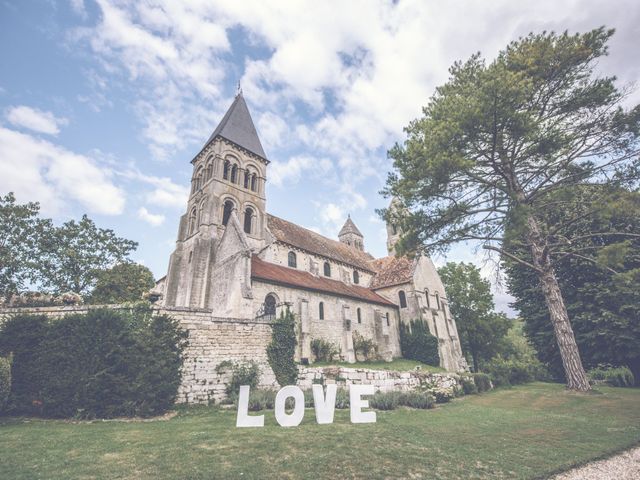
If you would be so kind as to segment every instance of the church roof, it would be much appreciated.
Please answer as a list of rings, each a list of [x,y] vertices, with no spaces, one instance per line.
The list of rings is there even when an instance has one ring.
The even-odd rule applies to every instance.
[[[325,237],[317,233],[282,219],[268,214],[267,218],[269,231],[275,236],[277,241],[296,247],[302,250],[346,264],[368,272],[373,272],[371,265],[373,258],[370,254],[359,250],[348,245]]]
[[[346,297],[352,298],[382,305],[395,307],[396,305],[376,293],[370,289],[354,285],[350,285],[339,281],[330,279],[323,277],[317,277],[308,272],[278,265],[267,262],[254,255],[251,261],[251,275],[253,279],[261,280],[270,283],[308,290],[326,293]]]
[[[363,237],[362,233],[361,233],[357,227],[351,219],[349,215],[345,223],[340,231],[338,235],[339,237],[350,233],[358,235],[358,236]]]
[[[389,256],[374,260],[371,264],[376,273],[371,285],[372,290],[405,283],[412,281],[415,265],[415,261],[405,256],[400,257],[392,256]]]
[[[205,146],[212,142],[217,136],[221,137],[258,156],[267,161],[267,158],[260,141],[248,108],[244,99],[242,93],[238,93],[220,123],[216,128],[207,141]]]

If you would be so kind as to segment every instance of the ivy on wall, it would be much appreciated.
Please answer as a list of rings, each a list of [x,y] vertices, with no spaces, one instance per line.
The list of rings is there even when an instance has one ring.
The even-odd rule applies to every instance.
[[[278,382],[281,386],[289,385],[293,385],[297,382],[298,371],[294,360],[295,348],[297,343],[295,331],[295,317],[288,309],[286,312],[282,312],[272,325],[272,339],[267,348],[267,354],[269,363],[275,375]]]
[[[438,339],[430,333],[425,321],[419,320],[411,320],[408,324],[400,323],[400,344],[403,358],[416,360],[434,366],[438,366],[440,362],[438,350]]]

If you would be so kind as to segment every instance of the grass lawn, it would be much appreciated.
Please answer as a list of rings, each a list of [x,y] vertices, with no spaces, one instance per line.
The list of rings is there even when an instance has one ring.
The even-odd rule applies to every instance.
[[[433,410],[401,410],[377,413],[377,424],[351,425],[346,411],[337,411],[334,425],[316,425],[313,410],[307,409],[302,426],[286,430],[276,425],[272,412],[266,412],[266,426],[261,429],[235,429],[235,412],[206,407],[182,409],[178,416],[166,421],[76,423],[27,419],[0,419],[0,479],[20,479],[133,478],[137,479],[282,478],[426,478],[430,479],[537,478],[632,446],[640,442],[640,390],[602,387],[594,394],[567,393],[561,385],[538,383],[462,398]]]
[[[435,373],[446,372],[446,370],[440,367],[428,365],[418,361],[400,358],[396,358],[390,362],[382,361],[374,361],[350,363],[344,362],[316,362],[308,366],[315,367],[338,366],[352,368],[362,368],[380,370],[409,371],[419,367],[423,371],[431,372]]]

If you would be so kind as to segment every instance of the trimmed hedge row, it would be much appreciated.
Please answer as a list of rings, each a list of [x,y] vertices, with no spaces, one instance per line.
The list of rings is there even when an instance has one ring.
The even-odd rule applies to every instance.
[[[149,309],[139,309],[128,312],[100,309],[83,314],[76,314],[52,321],[43,316],[19,315],[11,318],[0,328],[0,355],[13,354],[12,375],[13,379],[8,408],[9,413],[39,415],[48,417],[107,418],[122,416],[151,416],[161,414],[173,405],[181,379],[182,353],[186,345],[186,332],[182,331],[175,320],[165,315],[153,317]]]

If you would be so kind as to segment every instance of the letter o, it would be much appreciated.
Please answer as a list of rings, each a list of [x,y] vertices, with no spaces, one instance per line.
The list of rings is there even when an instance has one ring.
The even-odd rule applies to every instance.
[[[304,408],[305,404],[303,391],[298,386],[285,386],[277,393],[275,401],[275,417],[278,423],[283,427],[289,427],[298,426],[302,421],[304,414]],[[286,399],[290,397],[294,398],[294,409],[291,414],[287,414],[285,408]]]

